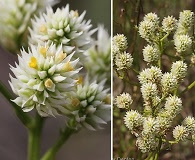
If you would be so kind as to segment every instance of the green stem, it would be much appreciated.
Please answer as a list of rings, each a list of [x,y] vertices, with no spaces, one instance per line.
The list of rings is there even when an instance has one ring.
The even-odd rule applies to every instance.
[[[8,100],[13,107],[17,116],[24,125],[28,128],[30,128],[32,123],[32,118],[22,111],[22,109],[17,105],[13,102],[11,100],[15,99],[14,98],[13,96],[7,87],[0,81],[0,91],[4,97]]]
[[[162,43],[164,39],[168,37],[170,33],[168,33],[161,39],[160,40]]]
[[[180,95],[184,93],[189,90],[195,86],[195,81],[193,82],[186,88],[178,95]]]
[[[29,135],[28,140],[28,160],[39,160],[40,158],[40,144],[41,136],[43,125],[44,119],[41,117],[40,117],[38,113],[37,114],[33,122],[34,122],[33,125],[34,123],[33,127],[31,127],[28,131],[28,137]]]
[[[162,143],[162,139],[160,137],[159,139],[159,143],[156,154],[155,155],[154,160],[158,160],[159,155],[161,150]]]
[[[56,155],[59,150],[68,139],[74,132],[75,134],[75,129],[74,129],[67,127],[65,129],[61,134],[59,138],[53,147],[50,148],[41,159],[42,160],[54,160]]]

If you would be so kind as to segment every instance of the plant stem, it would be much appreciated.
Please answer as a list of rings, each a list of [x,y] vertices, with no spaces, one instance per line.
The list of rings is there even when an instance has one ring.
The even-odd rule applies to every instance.
[[[13,107],[17,116],[24,125],[28,128],[30,128],[32,124],[32,118],[22,111],[22,109],[17,105],[13,102],[11,100],[15,99],[14,98],[13,96],[7,87],[0,81],[0,91],[4,97],[8,100]]]
[[[34,122],[32,127],[30,129],[29,127],[28,134],[28,160],[39,160],[40,158],[40,144],[41,136],[43,125],[44,119],[41,117],[40,117],[38,113],[37,113],[35,118],[33,122]]]
[[[193,82],[186,88],[178,95],[180,95],[184,93],[189,90],[195,86],[195,81]]]
[[[41,159],[42,160],[54,160],[56,155],[59,150],[68,139],[73,133],[75,133],[76,130],[68,127],[67,126],[63,132],[62,131],[60,136],[59,138],[53,147],[50,148]]]

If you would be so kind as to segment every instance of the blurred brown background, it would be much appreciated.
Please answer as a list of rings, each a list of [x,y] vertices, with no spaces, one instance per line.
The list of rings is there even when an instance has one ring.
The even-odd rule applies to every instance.
[[[67,142],[60,151],[56,159],[57,160],[110,160],[111,146],[110,148],[111,138],[111,133],[110,124],[106,125],[104,130],[96,131],[96,132],[84,130],[84,129],[77,134],[71,136]],[[4,97],[0,93],[0,160],[26,160],[27,154],[27,131],[24,127],[19,121],[14,112],[14,111]],[[76,0],[61,0],[61,3],[54,7],[60,7],[65,5],[69,3],[71,9],[76,9],[81,13],[85,10],[87,11],[85,19],[91,19],[95,28],[99,24],[104,24],[110,33],[111,20],[110,22],[111,12],[111,4],[110,0],[97,0],[99,1],[84,0],[80,1]],[[48,147],[52,145],[55,141],[59,133],[59,128],[64,125],[64,121],[58,118],[51,118],[46,121],[46,124],[43,131],[42,140],[41,152],[44,153]],[[9,74],[10,70],[9,68],[9,64],[13,65],[15,60],[17,61],[15,57],[4,50],[0,47],[0,78],[8,87]]]

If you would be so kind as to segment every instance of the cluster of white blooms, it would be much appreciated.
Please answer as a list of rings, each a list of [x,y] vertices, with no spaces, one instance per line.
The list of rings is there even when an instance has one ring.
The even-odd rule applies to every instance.
[[[171,73],[176,77],[178,81],[180,81],[184,79],[187,73],[187,64],[185,62],[181,61],[177,61],[173,63],[171,67]]]
[[[189,133],[188,133],[186,128],[183,126],[179,125],[175,127],[173,131],[173,137],[178,141],[186,140],[187,137]]]
[[[175,30],[177,26],[177,20],[172,16],[167,16],[169,17],[165,17],[162,22],[162,30],[167,33],[169,33]]]
[[[151,136],[142,137],[138,137],[136,141],[136,144],[138,147],[142,152],[143,153],[145,153],[156,150],[158,146],[158,139],[155,139],[157,138],[153,135],[149,135]]]
[[[140,21],[139,28],[139,30],[138,30],[141,37],[145,39],[145,40],[149,42],[153,41],[153,38],[155,38],[156,29],[157,31],[159,27],[159,16],[158,18],[157,14],[153,13],[147,13],[149,14],[145,15],[144,19],[141,23]]]
[[[179,20],[178,20],[172,16],[165,17],[162,22],[162,26],[159,26],[159,20],[158,16],[154,13],[148,13],[148,14],[144,16],[143,21],[140,22],[138,29],[140,36],[150,43],[158,44],[160,39],[164,40],[171,32],[175,31],[174,36],[174,44],[176,49],[178,53],[181,53],[186,51],[190,48],[191,48],[193,42],[192,37],[189,36],[189,32],[191,28],[193,20],[194,20],[194,14],[192,11],[188,10],[184,10],[183,12],[180,12]],[[144,60],[147,62],[151,63],[150,56],[152,55],[149,55],[149,60],[148,58],[148,54],[145,54],[148,52],[144,52]]]
[[[111,76],[111,62],[110,64],[111,58],[111,46],[110,37],[108,33],[104,28],[103,26],[99,26],[98,29],[97,40],[94,46],[85,52],[85,54],[87,57],[87,58],[84,64],[88,70],[89,75],[92,77],[96,77],[101,80],[106,79],[110,84]]]
[[[177,28],[177,29],[174,36],[174,41],[175,47],[178,53],[180,53],[184,52],[189,49],[192,45],[192,39],[189,35],[189,32],[192,25],[192,23],[194,19],[194,13],[192,11],[188,10],[184,10],[183,12],[180,12]]]
[[[175,35],[174,41],[175,47],[178,53],[179,52],[180,54],[180,52],[184,52],[190,48],[192,44],[192,40],[190,36],[186,34],[177,34],[179,35]]]
[[[115,65],[117,70],[120,71],[126,69],[130,69],[132,65],[133,61],[132,55],[130,53],[126,52],[126,50],[128,46],[127,38],[122,34],[118,34],[114,36],[112,40],[112,49],[114,65]]]
[[[121,94],[115,98],[115,104],[118,108],[122,108],[129,109],[131,105],[133,102],[131,95],[128,93],[123,93]]]
[[[85,81],[79,83],[76,88],[76,95],[71,98],[70,97],[71,105],[67,108],[72,112],[67,117],[75,119],[78,128],[82,126],[90,130],[94,130],[99,129],[102,127],[98,124],[106,124],[106,122],[110,120],[110,94],[108,93],[109,89],[104,89],[104,87],[106,80],[104,80],[99,83],[95,81],[91,83],[89,81],[87,77],[86,76]]]
[[[194,12],[193,12],[189,10],[185,10],[182,12],[180,12],[178,25],[178,29],[181,33],[181,30],[183,33],[185,29],[186,30],[190,29],[190,28],[192,25],[192,23],[194,19]]]
[[[162,90],[163,94],[166,95],[173,92],[177,87],[178,86],[178,82],[175,76],[171,73],[164,73],[161,80]]]
[[[187,117],[183,120],[182,125],[179,125],[174,128],[173,133],[173,137],[174,137],[176,141],[182,141],[186,140],[190,135],[192,140],[194,143],[195,127],[195,121],[194,117],[189,116]]]
[[[131,111],[127,111],[125,116],[124,118],[124,122],[127,128],[132,131],[136,130],[136,128],[142,126],[143,122],[143,118],[141,114],[134,110],[129,110]]]
[[[121,52],[125,51],[127,49],[128,45],[127,39],[126,36],[125,36],[122,34],[118,34],[114,36],[112,40],[112,45],[116,48],[118,49],[115,49],[115,51],[118,50]]]
[[[39,115],[43,117],[60,115],[68,118],[70,123],[66,125],[73,123],[70,127],[80,128],[82,126],[88,129],[93,130],[101,128],[100,124],[106,124],[110,119],[110,86],[111,54],[110,37],[107,31],[101,26],[97,29],[90,30],[92,27],[91,20],[84,21],[85,11],[80,15],[75,11],[69,9],[68,3],[64,8],[53,11],[52,6],[47,7],[46,13],[41,13],[32,20],[32,25],[29,29],[30,33],[29,41],[28,45],[30,46],[28,50],[22,49],[18,59],[19,63],[11,67],[13,75],[10,74],[10,85],[17,98],[12,101],[21,107],[24,112],[28,112],[34,109],[36,109]],[[19,20],[26,21],[25,25],[21,24],[23,29],[29,27],[27,21],[31,18],[31,14],[39,7],[39,8],[47,5],[45,4],[53,4],[54,0],[43,0],[39,1],[35,0],[15,0],[14,2],[18,4],[16,7],[25,8],[25,12],[20,14],[21,13],[14,9],[14,16],[22,18]],[[98,30],[97,41],[92,38],[92,34]],[[81,73],[79,72],[83,66],[86,69]],[[85,66],[81,59],[85,56]],[[106,86],[106,81],[108,80],[109,85]],[[23,17],[27,15],[27,19]],[[83,77],[86,77],[83,82]],[[97,79],[94,81],[91,79]]]
[[[143,101],[143,114],[138,113],[136,110],[131,110],[129,107],[132,100],[130,94],[120,95],[115,98],[115,103],[118,108],[127,109],[124,119],[125,126],[137,137],[136,144],[143,153],[154,151],[161,145],[162,141],[171,130],[175,117],[182,111],[182,100],[179,98],[177,93],[179,85],[187,75],[187,64],[183,58],[172,63],[170,71],[163,71],[164,67],[162,64],[162,57],[166,48],[166,44],[170,37],[173,38],[175,47],[178,53],[185,52],[189,47],[190,49],[194,39],[188,35],[194,18],[194,13],[188,10],[180,13],[179,20],[178,20],[172,16],[165,17],[162,22],[162,26],[159,26],[159,17],[154,13],[150,13],[144,16],[143,21],[139,23],[138,31],[141,37],[145,39],[149,44],[146,45],[143,50],[143,58],[148,64],[149,68],[146,68],[139,73],[138,78],[141,85],[140,89]],[[189,116],[185,118],[181,125],[176,126],[173,133],[174,142],[178,142],[181,140],[186,140],[190,136],[194,143],[195,141],[195,119]],[[115,59],[117,57],[119,50],[115,49],[114,51],[116,54]],[[191,61],[195,64],[195,59],[192,55]],[[123,62],[127,60],[127,57],[123,58]]]
[[[22,57],[18,56],[19,64],[16,64],[16,67],[10,67],[16,78],[13,78],[10,74],[11,80],[10,85],[15,94],[18,96],[14,101],[18,106],[21,106],[24,112],[28,112],[35,108],[41,116],[55,116],[61,114],[66,114],[67,110],[65,107],[67,103],[68,94],[71,94],[71,91],[74,91],[77,80],[77,76],[76,76],[80,69],[75,68],[77,63],[78,63],[79,59],[72,61],[71,60],[73,53],[68,56],[64,53],[62,49],[62,45],[57,48],[54,44],[47,46],[32,46],[28,51],[22,50],[21,53]]]
[[[68,4],[60,10],[59,8],[54,12],[52,8],[50,7],[47,8],[47,12],[43,14],[40,14],[40,16],[35,18],[32,22],[32,28],[30,28],[30,37],[29,39],[30,43],[34,44],[35,45],[39,44],[43,45],[45,42],[50,44],[53,43],[57,45],[58,47],[61,43],[63,47],[63,51],[69,54],[73,51],[75,51],[76,56],[82,57],[80,56],[82,55],[77,55],[78,53],[82,53],[88,49],[94,44],[93,40],[91,36],[96,30],[97,29],[90,30],[92,26],[90,19],[89,21],[83,20],[86,13],[85,10],[80,16],[78,12],[78,11],[71,10],[69,9],[69,5]]]
[[[158,84],[159,83],[160,83],[162,76],[162,72],[160,68],[153,66],[151,68],[147,68],[145,69],[141,72],[140,73],[138,77],[140,83],[142,84],[150,82]]]
[[[1,12],[0,17],[0,32],[1,36],[0,43],[7,49],[14,53],[19,50],[22,45],[27,45],[25,41],[26,41],[27,37],[27,31],[30,21],[34,14],[36,14],[41,10],[45,9],[46,5],[47,6],[53,5],[55,1],[53,0],[1,0],[0,3],[0,8]]]
[[[154,46],[150,45],[148,45],[143,49],[143,53],[144,61],[145,61],[149,63],[153,62],[157,62],[158,61],[160,57],[160,53],[159,49]]]
[[[122,53],[118,53],[115,58],[115,63],[117,67],[117,70],[129,69],[132,65],[133,61],[133,59],[131,55],[132,54],[126,53],[128,52],[124,52]]]
[[[164,108],[166,113],[167,112],[174,117],[178,114],[179,114],[182,108],[182,103],[181,99],[175,96],[170,96],[172,97],[168,97],[166,100]]]

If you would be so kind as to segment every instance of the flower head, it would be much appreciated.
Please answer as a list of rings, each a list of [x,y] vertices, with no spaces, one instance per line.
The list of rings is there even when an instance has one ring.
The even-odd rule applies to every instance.
[[[187,64],[185,62],[181,61],[177,61],[173,63],[171,67],[171,72],[175,77],[176,75],[176,77],[178,81],[183,80],[183,77],[184,79],[187,73]]]
[[[158,145],[158,141],[155,137],[154,135],[151,135],[147,136],[141,136],[137,138],[136,144],[141,151],[142,153],[146,153],[151,151],[156,150],[156,149]]]
[[[109,122],[110,120],[110,94],[108,93],[109,89],[104,89],[104,87],[106,80],[104,80],[99,83],[95,81],[91,83],[89,81],[87,76],[86,78],[83,82],[83,83],[77,85],[76,90],[76,94],[70,98],[71,104],[69,107],[70,112],[72,113],[67,117],[72,118],[76,121],[77,125],[78,128],[82,126],[90,130],[95,130],[101,128],[100,124],[106,124],[108,120]]]
[[[124,118],[124,122],[127,128],[131,131],[132,131],[137,127],[141,126],[143,123],[143,118],[141,114],[136,111],[132,110],[128,111],[127,111],[125,116]]]
[[[167,112],[174,117],[181,111],[182,107],[182,103],[181,99],[176,96],[171,96],[167,98],[165,104],[165,108],[166,112]]]
[[[144,119],[143,125],[143,129],[142,134],[146,136],[153,134],[157,132],[158,132],[159,128],[159,126],[158,121],[154,120],[156,119],[152,117],[148,117]]]
[[[189,134],[187,131],[186,127],[182,126],[183,125],[179,125],[175,127],[173,131],[173,137],[174,137],[176,141],[182,141],[186,139]]]
[[[129,69],[132,65],[133,61],[133,59],[130,53],[124,52],[122,53],[120,53],[116,55],[115,59],[115,63],[117,67],[117,70]]]
[[[171,73],[164,73],[161,80],[162,91],[164,95],[168,95],[166,94],[171,93],[177,88],[178,82],[176,76]]]
[[[187,129],[189,133],[195,133],[195,121],[194,117],[189,116],[185,118],[182,123],[183,126],[187,128],[185,129]]]
[[[141,37],[145,39],[145,40],[149,42],[154,40],[153,38],[155,37],[155,33],[159,26],[158,27],[159,20],[158,16],[154,13],[147,13],[149,14],[145,15],[144,20],[141,22],[140,22],[138,30],[139,29],[138,31]]]
[[[174,37],[174,44],[177,51],[177,52],[182,53],[180,52],[184,52],[191,47],[192,43],[192,40],[190,36],[186,34],[178,34],[177,36],[177,33]]]
[[[11,80],[10,85],[13,91],[18,97],[13,101],[22,108],[23,112],[28,112],[35,108],[41,116],[47,116],[51,115],[53,116],[61,114],[65,114],[68,110],[63,106],[67,105],[67,100],[66,102],[67,95],[74,91],[75,85],[77,81],[76,76],[80,69],[75,68],[77,63],[78,63],[79,59],[72,61],[71,60],[73,53],[68,56],[62,50],[62,45],[58,48],[53,44],[49,46],[37,46],[39,47],[31,46],[27,53],[25,50],[21,50],[21,56],[22,57],[18,56],[19,64],[16,64],[16,68],[11,66],[12,71],[15,76],[15,79],[10,75]]]
[[[104,28],[103,26],[99,26],[98,29],[98,35],[96,45],[95,45],[91,48],[85,52],[85,54],[87,57],[87,58],[84,64],[88,69],[89,73],[91,77],[96,77],[101,80],[106,79],[110,82],[111,76],[111,62],[110,64],[111,58],[111,50],[110,37],[108,33]]]
[[[160,56],[160,51],[156,48],[154,46],[148,45],[143,49],[143,56],[145,61],[149,63],[158,61]]]
[[[120,108],[129,109],[131,104],[132,104],[133,101],[131,95],[128,93],[123,93],[121,94],[115,98],[115,103],[118,108]]]
[[[83,20],[84,17],[86,12],[83,12],[80,16],[77,11],[69,10],[69,5],[67,4],[65,8],[59,9],[59,8],[54,12],[52,8],[48,6],[46,14],[40,14],[40,16],[35,18],[32,22],[32,27],[30,30],[30,37],[29,39],[31,43],[36,45],[39,44],[43,45],[46,42],[50,44],[53,43],[57,45],[58,47],[61,43],[63,47],[63,51],[69,54],[73,51],[76,51],[76,53],[80,53],[83,52],[91,47],[93,43],[91,36],[96,30],[91,30],[89,29],[93,26],[90,24],[90,20],[88,21]]]
[[[177,25],[177,20],[172,16],[167,16],[169,17],[165,17],[162,22],[162,29],[165,33],[169,33],[176,29]]]
[[[185,10],[182,12],[180,12],[179,19],[179,27],[181,27],[181,26],[185,28],[190,28],[194,18],[194,12],[193,12],[189,10]]]
[[[114,36],[112,40],[114,46],[116,46],[119,50],[119,51],[123,52],[127,49],[128,45],[127,47],[128,44],[127,39],[123,34],[118,34]]]
[[[19,50],[22,45],[26,45],[25,42],[27,34],[26,34],[30,21],[34,14],[36,14],[42,10],[47,6],[55,4],[54,0],[30,0],[32,1],[24,0],[1,0],[0,3],[0,8],[1,12],[0,17],[0,33],[2,36],[0,40],[0,43],[6,48],[11,51],[15,53],[18,49]],[[20,43],[20,46],[18,46],[18,43]]]
[[[158,92],[156,84],[149,82],[150,83],[146,83],[141,86],[141,90],[142,96],[144,100],[144,101],[148,101],[158,95]]]
[[[150,68],[148,68],[142,71],[138,77],[139,80],[141,84],[148,83],[148,82],[157,83],[157,84],[160,83],[162,75],[162,72],[160,68],[153,66]]]

